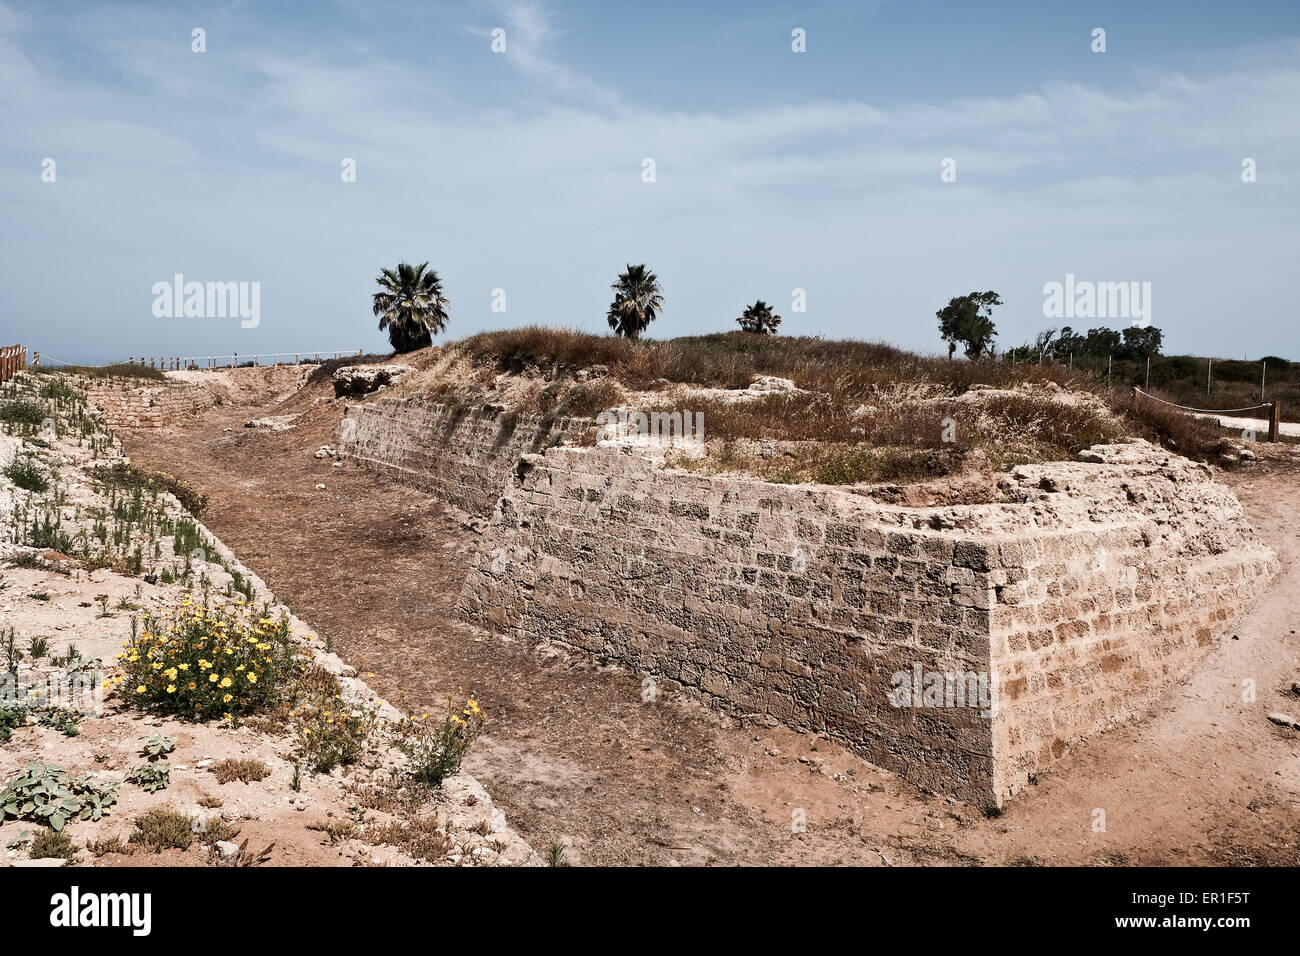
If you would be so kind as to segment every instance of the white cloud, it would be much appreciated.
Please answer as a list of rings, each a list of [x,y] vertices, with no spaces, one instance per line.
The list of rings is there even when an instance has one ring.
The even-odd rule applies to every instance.
[[[774,103],[728,112],[636,107],[562,60],[567,34],[540,6],[515,4],[493,8],[509,35],[507,60],[522,80],[516,96],[487,108],[450,96],[435,68],[349,49],[307,52],[273,44],[223,54],[219,74],[133,71],[141,86],[98,85],[60,68],[44,67],[39,85],[19,45],[24,19],[0,6],[0,71],[17,79],[0,89],[6,139],[28,151],[0,153],[0,197],[13,212],[1,227],[0,287],[20,312],[47,314],[57,260],[87,262],[106,308],[134,325],[106,342],[163,334],[211,336],[213,351],[230,351],[219,330],[159,329],[148,317],[147,279],[182,271],[203,278],[262,280],[265,347],[292,348],[355,335],[377,346],[364,304],[377,265],[401,256],[433,259],[447,281],[459,333],[481,323],[537,321],[600,326],[611,270],[628,261],[651,261],[669,288],[660,335],[725,327],[744,298],[780,302],[795,284],[809,289],[810,313],[787,317],[786,329],[934,345],[932,311],[952,294],[990,286],[1004,293],[1003,342],[1028,338],[1042,323],[1040,285],[1065,273],[1158,281],[1157,301],[1175,348],[1214,348],[1227,304],[1250,317],[1259,352],[1300,353],[1296,329],[1284,327],[1288,296],[1276,280],[1295,255],[1300,47],[1274,46],[1257,70],[1240,61],[1215,63],[1217,73],[1139,75],[1124,90],[1054,82],[1013,96],[883,105],[841,99]],[[159,38],[143,28],[101,35],[98,48],[121,69],[158,49]],[[56,187],[42,187],[30,157],[75,154]],[[488,289],[509,288],[511,311],[504,317],[487,312]],[[1260,159],[1260,182],[1247,187],[1238,176],[1242,155]],[[72,333],[86,317],[73,311],[52,316],[51,332]],[[22,237],[36,234],[60,256],[24,255]],[[939,162],[950,155],[958,162],[958,183],[939,183]],[[358,159],[358,183],[338,182],[344,155]],[[658,182],[640,182],[640,163],[648,155],[657,161]],[[200,68],[183,57],[171,71]]]

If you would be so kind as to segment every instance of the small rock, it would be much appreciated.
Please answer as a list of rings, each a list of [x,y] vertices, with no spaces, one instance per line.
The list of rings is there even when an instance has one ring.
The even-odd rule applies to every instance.
[[[323,483],[317,483],[315,486],[315,490],[320,491],[326,490],[326,485]]]
[[[1272,712],[1267,715],[1267,719],[1275,724],[1286,727],[1290,727],[1300,729],[1300,724],[1291,716],[1285,713],[1279,712]]]
[[[239,851],[238,845],[230,841],[217,841],[214,845],[220,857],[227,858],[235,856]]]

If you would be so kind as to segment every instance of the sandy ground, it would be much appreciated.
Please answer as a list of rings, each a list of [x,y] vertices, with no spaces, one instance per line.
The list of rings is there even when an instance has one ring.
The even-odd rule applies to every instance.
[[[187,594],[202,603],[204,595],[157,572],[136,577],[51,551],[42,551],[43,567],[15,567],[7,542],[0,568],[0,667],[17,673],[29,711],[0,749],[0,789],[33,762],[56,765],[69,775],[118,782],[117,800],[99,820],[73,820],[64,827],[77,849],[76,864],[107,866],[236,864],[241,857],[216,853],[217,825],[223,825],[227,853],[246,841],[249,854],[273,865],[475,865],[536,863],[538,858],[511,830],[480,784],[465,773],[454,774],[433,792],[407,786],[404,760],[391,736],[375,735],[357,762],[325,774],[303,766],[296,731],[285,715],[199,723],[149,715],[123,700],[111,682],[133,626],[150,627],[142,613],[176,606]],[[57,508],[68,535],[92,520],[91,510],[109,504],[102,488],[85,470],[110,460],[111,448],[97,457],[68,430],[57,439],[30,446],[59,476],[45,493],[18,490],[0,474],[0,505],[59,501]],[[334,654],[303,620],[289,619],[301,652],[337,674],[348,709],[367,708],[393,721],[401,719]],[[135,821],[144,811],[175,810],[195,827],[193,846],[154,852],[131,844]],[[222,596],[233,570],[248,578],[248,570],[216,542],[204,538],[207,559],[193,563],[210,581],[212,602],[235,607],[237,598]],[[49,676],[80,673],[82,690],[58,703],[83,715],[68,731],[39,723],[51,699]],[[149,762],[142,739],[161,735],[173,738],[175,750],[152,763],[171,767],[167,788],[150,793],[126,776]],[[0,864],[27,865],[29,838],[46,830],[38,821],[0,818]],[[136,523],[130,533],[145,555],[158,554],[143,571],[175,567],[172,536]],[[221,782],[214,773],[227,758],[261,762],[267,774],[260,780]],[[278,619],[274,595],[250,578],[257,611]],[[184,514],[176,499],[164,494],[147,506],[175,519]],[[18,441],[0,435],[0,452],[8,458]],[[115,530],[111,508],[102,518]]]
[[[1259,446],[1260,460],[1223,476],[1241,497],[1261,538],[1278,552],[1283,570],[1269,593],[1243,616],[1188,681],[1139,721],[1086,741],[993,819],[963,805],[923,795],[827,740],[777,727],[745,727],[687,702],[641,703],[639,680],[620,670],[541,654],[454,622],[451,611],[476,540],[455,510],[427,495],[348,465],[312,457],[318,446],[332,442],[342,408],[322,385],[261,406],[217,407],[187,426],[121,436],[135,460],[187,477],[212,498],[206,521],[299,615],[308,619],[395,704],[407,710],[436,707],[449,696],[473,692],[492,715],[488,731],[466,763],[523,837],[541,851],[560,843],[569,862],[585,864],[1095,864],[1295,864],[1300,861],[1300,733],[1267,722],[1268,711],[1300,709],[1289,688],[1300,676],[1300,606],[1290,598],[1300,584],[1299,453],[1288,446]],[[244,429],[245,419],[301,413],[290,430]],[[1242,701],[1242,681],[1251,678],[1258,690],[1254,702]],[[1095,830],[1096,810],[1105,810],[1105,831]],[[791,826],[801,810],[807,831]]]

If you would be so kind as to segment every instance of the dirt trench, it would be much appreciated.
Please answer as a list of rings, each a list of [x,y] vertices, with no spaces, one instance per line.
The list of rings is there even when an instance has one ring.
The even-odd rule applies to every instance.
[[[185,426],[121,433],[129,454],[140,464],[181,475],[211,497],[205,521],[286,602],[399,708],[439,713],[449,697],[477,696],[492,722],[466,763],[518,831],[542,853],[559,843],[569,863],[589,865],[806,864],[1235,864],[1296,865],[1300,860],[1300,734],[1268,723],[1268,711],[1300,709],[1287,690],[1300,676],[1300,606],[1288,598],[1300,584],[1299,454],[1290,447],[1263,450],[1260,462],[1224,476],[1241,498],[1262,539],[1279,553],[1283,570],[1269,591],[1206,658],[1187,685],[1174,690],[1145,718],[1077,745],[1058,767],[992,819],[973,808],[923,794],[826,740],[780,727],[744,726],[688,702],[642,703],[639,676],[584,660],[548,657],[454,621],[453,607],[477,540],[457,511],[428,495],[363,470],[312,457],[319,445],[332,444],[343,406],[322,386],[309,386],[279,402],[214,408]],[[243,428],[246,419],[298,413],[302,415],[288,431]],[[1241,681],[1255,679],[1259,699],[1243,702]],[[1105,810],[1105,831],[1096,829],[1097,810]]]

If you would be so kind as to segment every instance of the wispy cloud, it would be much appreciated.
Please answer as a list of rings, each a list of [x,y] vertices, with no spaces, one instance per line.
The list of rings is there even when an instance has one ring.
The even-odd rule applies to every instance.
[[[148,314],[148,284],[172,272],[263,281],[265,320],[256,335],[290,350],[307,337],[371,334],[363,305],[376,267],[402,256],[433,259],[447,280],[459,332],[505,320],[600,325],[611,270],[628,260],[653,262],[671,293],[659,334],[724,327],[740,298],[780,301],[794,285],[808,289],[809,314],[786,316],[788,330],[884,338],[929,348],[936,303],[977,286],[1004,292],[1003,337],[1029,337],[1042,324],[1040,286],[1066,273],[1154,281],[1174,348],[1214,347],[1224,315],[1249,313],[1260,351],[1300,352],[1300,341],[1276,281],[1299,251],[1292,222],[1300,191],[1300,44],[1270,40],[1265,57],[1219,57],[1198,71],[1145,71],[1105,84],[1039,80],[1014,93],[883,104],[835,94],[814,100],[761,100],[732,110],[652,106],[600,86],[574,64],[563,17],[535,4],[490,6],[474,30],[507,29],[508,52],[449,63],[350,33],[325,42],[287,43],[275,31],[235,29],[216,38],[224,52],[206,61],[175,41],[179,26],[132,20],[132,29],[83,35],[97,19],[60,25],[62,42],[96,50],[95,74],[26,43],[36,19],[0,6],[0,96],[0,199],[11,212],[0,225],[0,294],[14,311],[48,314],[54,262],[88,262],[100,308],[124,324],[103,342],[153,336],[212,336],[212,351],[230,350],[222,329],[158,325]],[[173,80],[130,70],[131,61],[158,54],[161,42]],[[50,316],[50,334],[71,334],[85,318],[74,310]],[[61,161],[58,186],[41,185],[35,163],[45,155]],[[510,288],[510,314],[488,312],[489,291]],[[1259,160],[1259,184],[1242,184],[1238,166],[1245,155]],[[493,82],[492,95],[468,101],[459,94],[478,78]],[[956,159],[958,182],[940,183],[940,161]],[[357,160],[357,183],[339,181],[342,158]],[[641,162],[656,160],[656,182],[641,182]]]

